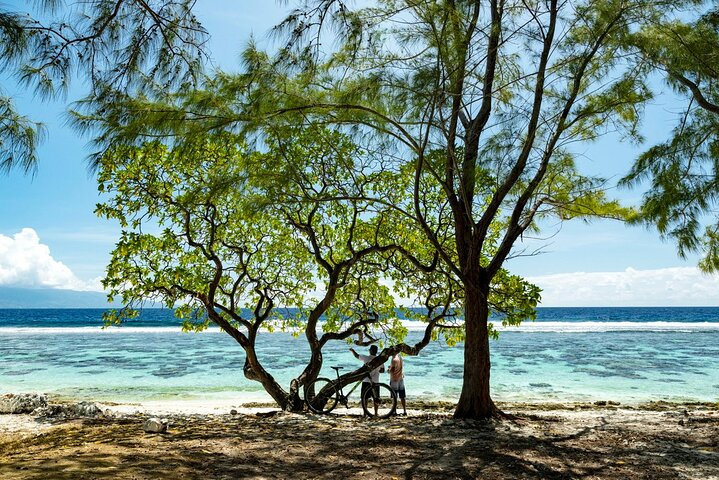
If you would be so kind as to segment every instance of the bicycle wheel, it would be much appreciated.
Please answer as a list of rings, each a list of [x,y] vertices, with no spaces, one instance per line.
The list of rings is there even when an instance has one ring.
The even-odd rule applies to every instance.
[[[317,413],[323,414],[331,412],[336,406],[338,401],[338,397],[336,388],[329,386],[332,382],[327,378],[317,378],[315,381],[305,387],[305,401],[310,411]]]
[[[391,389],[389,385],[383,383],[373,384],[373,388],[367,390],[362,397],[362,406],[365,413],[368,417],[387,418],[395,413],[397,401],[396,393]]]

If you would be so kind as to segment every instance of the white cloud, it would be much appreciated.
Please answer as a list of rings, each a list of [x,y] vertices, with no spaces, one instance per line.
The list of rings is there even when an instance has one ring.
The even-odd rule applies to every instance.
[[[41,243],[38,235],[33,228],[24,228],[11,237],[0,234],[0,286],[33,287],[39,287],[63,289],[86,291],[102,291],[98,278],[87,282],[83,281],[76,277],[69,267],[53,258],[47,245]]]
[[[719,275],[706,275],[694,267],[680,267],[646,270],[636,270],[630,267],[623,271],[615,272],[583,272],[565,273],[531,277],[526,279],[542,288],[542,306],[719,306]]]

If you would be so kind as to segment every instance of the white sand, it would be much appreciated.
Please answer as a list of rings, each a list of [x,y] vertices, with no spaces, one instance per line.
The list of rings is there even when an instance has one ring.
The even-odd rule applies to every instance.
[[[53,427],[50,424],[42,422],[38,422],[34,416],[27,414],[0,414],[0,435],[7,434],[36,435]]]

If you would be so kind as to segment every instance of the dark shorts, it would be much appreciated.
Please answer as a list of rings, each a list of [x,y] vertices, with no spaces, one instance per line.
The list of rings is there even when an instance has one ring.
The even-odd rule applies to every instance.
[[[361,391],[361,397],[365,399],[365,394],[368,390],[372,389],[373,391],[372,395],[374,400],[378,400],[379,398],[379,387],[376,385],[372,386],[372,384],[368,382],[362,382]]]
[[[404,380],[402,379],[398,381],[390,381],[390,387],[394,390],[397,395],[399,399],[405,399],[406,397],[406,393],[405,391]]]

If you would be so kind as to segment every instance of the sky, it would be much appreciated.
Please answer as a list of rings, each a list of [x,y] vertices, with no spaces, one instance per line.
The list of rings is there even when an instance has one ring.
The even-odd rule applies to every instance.
[[[119,232],[118,225],[95,217],[94,209],[99,200],[95,178],[87,169],[88,141],[66,125],[65,113],[68,103],[81,96],[81,82],[76,81],[67,98],[60,101],[42,100],[21,89],[6,75],[0,74],[1,88],[13,97],[21,113],[47,125],[48,137],[39,148],[39,169],[33,177],[16,170],[0,177],[0,287],[32,287],[95,291],[101,290],[100,281]],[[541,239],[524,239],[528,251],[542,250],[540,254],[512,259],[506,265],[512,272],[526,277],[543,289],[542,306],[668,306],[719,305],[719,276],[704,275],[696,269],[697,255],[682,261],[677,255],[675,245],[661,240],[654,229],[627,225],[614,221],[602,220],[589,223],[577,221],[546,225]],[[198,3],[197,15],[211,34],[209,50],[216,65],[226,70],[239,70],[239,53],[252,35],[261,45],[272,47],[266,32],[288,12],[290,5],[264,0],[247,0],[240,3],[227,0],[204,0]],[[593,144],[581,146],[578,151],[583,172],[601,175],[615,182],[625,173],[642,148],[609,136]],[[670,100],[650,105],[642,131],[649,142],[662,138],[675,124],[677,105]],[[641,197],[641,189],[610,191],[627,204],[636,204]],[[20,11],[26,2],[5,2]]]

